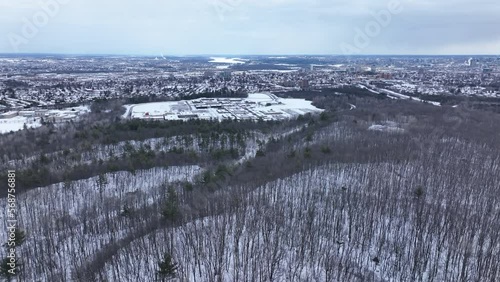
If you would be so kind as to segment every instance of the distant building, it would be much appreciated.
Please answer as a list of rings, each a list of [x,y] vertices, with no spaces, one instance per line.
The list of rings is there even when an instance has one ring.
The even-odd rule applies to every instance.
[[[35,116],[38,117],[42,117],[46,116],[48,111],[46,110],[36,110],[35,112]]]
[[[35,115],[35,111],[19,111],[19,115],[25,117],[34,117]]]
[[[150,119],[165,119],[165,115],[164,114],[154,113],[156,114],[151,114],[147,117]]]
[[[12,111],[8,112],[5,113],[1,114],[0,115],[0,119],[5,119],[12,118],[18,116],[18,112],[16,111]]]
[[[180,114],[179,113],[178,118],[183,119],[194,119],[198,118],[198,115],[196,114]]]

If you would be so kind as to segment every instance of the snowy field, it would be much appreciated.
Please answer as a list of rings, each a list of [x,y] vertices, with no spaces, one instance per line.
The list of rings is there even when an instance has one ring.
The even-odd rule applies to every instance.
[[[245,62],[238,58],[234,58],[216,57],[211,57],[209,62],[211,63],[215,63],[232,64],[244,64]]]
[[[34,128],[39,127],[41,126],[40,119],[38,118],[16,117],[12,118],[6,119],[0,119],[0,134],[3,134],[11,132],[16,132],[24,129],[25,125],[28,128]]]
[[[17,116],[12,118],[0,119],[0,134],[3,134],[11,132],[16,132],[22,130],[26,127],[27,128],[36,128],[41,126],[41,117],[29,117]],[[48,122],[52,119],[60,119],[69,120],[76,119],[80,115],[88,113],[91,111],[89,106],[79,106],[77,107],[67,108],[59,110],[50,110],[46,112],[44,117]]]
[[[265,120],[277,120],[286,119],[309,113],[318,113],[323,111],[312,105],[312,102],[304,99],[282,99],[272,94],[260,93],[249,94],[247,99],[237,98],[204,98],[186,101],[148,103],[144,104],[130,105],[126,105],[127,113],[123,116],[140,119],[182,120],[193,119],[219,120],[230,119],[244,120],[245,119],[256,120],[260,119]]]
[[[381,124],[377,124],[371,125],[368,129],[373,131],[377,131],[393,133],[404,133],[405,131],[404,129],[400,128],[398,124],[395,122],[389,121],[387,121]]]

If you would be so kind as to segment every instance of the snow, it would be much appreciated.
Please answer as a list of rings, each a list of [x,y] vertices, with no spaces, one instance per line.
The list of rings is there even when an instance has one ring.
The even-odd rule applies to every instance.
[[[248,100],[252,101],[261,102],[264,100],[265,101],[272,101],[272,98],[273,96],[267,94],[259,93],[248,94]],[[275,95],[274,97],[276,97]]]
[[[361,84],[357,84],[358,87],[364,89],[365,89],[375,94],[380,94],[380,92],[376,91]]]
[[[90,113],[91,111],[90,107],[86,105],[81,105],[81,106],[66,108],[65,108],[61,110],[49,110],[48,113],[51,114],[56,115],[75,114],[73,113],[81,114]]]
[[[436,106],[441,106],[441,103],[432,101],[424,100],[423,100],[419,98],[413,97],[406,95],[401,94],[390,90],[384,89],[383,88],[382,92],[394,97],[401,99],[408,99],[416,101],[430,104]]]
[[[400,128],[396,127],[393,127],[385,125],[373,125],[369,127],[369,130],[376,131],[388,132],[392,133],[396,133],[403,132],[404,130]]]
[[[405,99],[412,100],[424,103],[427,103],[436,106],[441,106],[441,103],[432,101],[424,100],[419,98],[413,97],[395,92],[390,90],[384,89],[380,89],[380,92],[372,89],[361,84],[356,85],[363,89],[365,89],[373,93],[378,94],[384,93],[384,94],[388,95],[389,98],[394,99]]]
[[[468,269],[474,267],[476,261],[485,261],[475,252],[468,248],[455,248],[457,240],[473,240],[479,230],[461,232],[461,228],[452,226],[449,236],[445,232],[447,214],[456,210],[444,205],[442,209],[431,208],[440,220],[433,221],[436,225],[421,231],[416,225],[415,216],[408,212],[408,201],[414,201],[411,188],[422,184],[422,168],[428,168],[428,162],[423,161],[400,164],[379,163],[357,164],[331,164],[314,168],[289,177],[268,183],[247,194],[235,189],[234,194],[239,196],[242,204],[235,208],[235,213],[217,213],[213,216],[203,217],[174,228],[161,229],[136,239],[119,250],[117,254],[104,265],[106,278],[111,281],[153,281],[158,262],[163,252],[168,250],[179,266],[179,281],[284,281],[461,281],[449,277],[459,277],[461,255],[467,253],[471,259],[467,264]],[[435,187],[456,187],[456,174],[450,168],[445,180],[441,177],[443,170],[429,169],[423,181],[429,192],[429,198],[443,197],[449,191]],[[425,253],[418,253],[418,247],[409,238],[416,238],[422,231],[426,238],[418,240],[432,251],[424,262]],[[375,203],[391,202],[401,203],[400,207],[392,209],[377,208]],[[411,279],[407,278],[418,268],[422,279]],[[448,156],[443,156],[439,161],[440,166],[449,166]],[[470,272],[468,281],[477,281],[477,274]],[[446,257],[451,258],[449,269],[444,267]],[[381,260],[377,265],[371,260],[376,256]],[[415,257],[424,263],[414,266]],[[379,216],[372,215],[378,209],[383,209]],[[273,279],[269,279],[270,270],[274,271]],[[482,179],[479,172],[473,179]],[[338,280],[326,279],[338,275]],[[469,226],[476,226],[471,218]],[[352,271],[344,271],[347,264]],[[437,205],[448,200],[437,200]],[[438,244],[442,246],[440,251],[436,250]]]
[[[14,132],[18,131],[23,130],[25,125],[28,128],[34,128],[41,127],[41,117],[25,117],[18,115],[19,116],[4,119],[0,119],[0,134],[8,133],[12,131]],[[91,111],[89,106],[78,106],[76,107],[65,108],[60,110],[49,110],[44,114],[44,118],[48,119],[57,118],[68,119],[66,120],[76,119],[80,115],[88,113]],[[25,112],[29,112],[34,115],[34,110],[27,109],[18,113]]]
[[[211,57],[209,62],[212,63],[216,63],[233,64],[244,64],[245,62],[238,58],[234,58],[216,57]]]
[[[124,105],[124,106],[126,110],[124,114],[123,113],[122,118],[128,118],[131,113],[131,109],[133,108],[133,105]]]
[[[26,242],[18,251],[25,261],[27,278],[22,281],[55,281],[48,276],[49,270],[36,267],[38,259],[31,251],[37,249],[52,255],[51,264],[59,273],[60,281],[75,281],[69,277],[83,258],[88,259],[108,244],[125,236],[131,231],[124,222],[119,210],[125,205],[132,210],[137,210],[157,202],[163,194],[163,185],[177,181],[191,181],[195,175],[201,172],[201,168],[197,166],[181,166],[179,167],[157,168],[146,170],[138,170],[133,173],[123,171],[104,174],[106,181],[100,188],[97,177],[65,183],[59,183],[31,190],[26,193],[18,195],[18,220],[20,225],[31,233],[38,236],[27,236]],[[4,226],[0,230],[0,236],[6,239],[7,231],[5,213],[0,213],[0,222],[4,222]],[[61,223],[64,219],[73,223],[72,228],[62,229]],[[5,198],[0,200],[1,206],[6,206],[7,202]],[[85,245],[85,250],[81,249],[80,244]],[[109,219],[109,225],[103,224]],[[91,215],[92,221],[88,220]]]
[[[41,125],[40,120],[36,118],[31,118],[23,117],[17,116],[19,117],[15,117],[7,119],[0,119],[0,134],[3,134],[8,133],[12,131],[14,132],[18,131],[23,130],[25,125],[29,128],[33,128],[40,127]]]
[[[377,131],[393,133],[400,133],[404,132],[404,129],[400,128],[398,124],[395,122],[391,121],[387,121],[382,124],[377,124],[371,125],[368,129],[373,131]]]
[[[271,72],[282,73],[290,73],[297,72],[299,68],[295,68],[297,69],[290,70],[286,70],[268,69],[264,69],[248,71],[251,73],[257,73],[255,74]]]
[[[301,221],[310,211],[306,206],[312,202],[312,196],[317,198],[314,210],[319,214],[333,214],[338,205],[331,204],[341,187],[356,187],[367,184],[360,181],[359,174],[349,166],[335,165],[302,172],[285,179],[280,179],[260,187],[256,191],[242,197],[244,202],[257,203],[256,199],[266,199],[259,205],[248,205],[236,213],[206,217],[192,221],[171,230],[162,229],[135,240],[119,251],[105,267],[108,280],[131,281],[138,277],[146,281],[152,281],[157,262],[166,248],[164,244],[173,238],[173,255],[182,267],[179,271],[180,277],[188,281],[216,281],[220,274],[223,281],[259,281],[264,279],[268,270],[264,266],[275,263],[275,281],[326,281],[326,266],[318,260],[321,256],[307,256],[309,259],[302,260],[299,250],[301,246],[301,235],[306,233],[301,227]],[[323,235],[320,231],[314,231],[315,234],[321,234],[317,241],[318,253],[325,255],[337,253],[343,260],[367,271],[373,270],[369,261],[360,262],[359,257],[371,257],[365,253],[371,250],[362,250],[356,242],[347,240],[347,227]],[[318,217],[312,221],[313,230],[321,229],[329,225]],[[346,241],[343,246],[339,246],[334,250],[329,250],[336,240]],[[212,271],[220,261],[222,273],[218,274]],[[216,260],[214,254],[220,254],[221,260]],[[275,219],[266,215],[279,214]],[[202,229],[203,236],[195,236]],[[132,262],[129,257],[138,258]],[[311,243],[303,243],[308,248]],[[203,253],[199,248],[203,245]],[[257,261],[258,265],[250,265]],[[222,245],[220,239],[224,238]]]
[[[128,117],[141,119],[180,120],[192,118],[220,120],[227,119],[252,119],[277,120],[290,118],[309,113],[318,113],[323,111],[312,105],[312,102],[304,99],[284,99],[268,93],[254,93],[249,95],[247,99],[239,98],[214,98],[208,99],[204,98],[186,101],[186,100],[171,102],[161,102],[132,105],[126,105],[127,112],[123,117]]]
[[[304,109],[317,110],[317,108],[311,104],[313,103],[304,99],[282,99],[282,101],[284,104],[284,106],[278,106],[281,108],[291,108]]]
[[[170,112],[172,107],[176,105],[182,103],[172,102],[160,102],[156,103],[148,103],[136,105],[127,105],[130,107],[131,113],[131,117],[134,118],[141,118],[145,116],[143,115],[149,114],[149,116],[159,115],[161,114],[162,115],[168,112]]]

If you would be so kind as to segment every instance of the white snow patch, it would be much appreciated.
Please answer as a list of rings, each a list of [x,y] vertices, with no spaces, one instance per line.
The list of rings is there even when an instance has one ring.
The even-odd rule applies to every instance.
[[[18,116],[19,117],[15,117],[7,119],[0,119],[0,134],[3,134],[11,132],[16,132],[24,129],[25,124],[27,128],[34,128],[39,127],[41,126],[40,119],[36,118],[30,118]]]
[[[399,127],[397,123],[389,121],[388,121],[383,124],[379,124],[371,125],[368,129],[368,130],[385,132],[394,133],[401,133],[405,131],[405,130]]]
[[[209,62],[211,63],[215,63],[232,64],[244,64],[245,62],[238,58],[234,58],[216,57],[211,57]]]

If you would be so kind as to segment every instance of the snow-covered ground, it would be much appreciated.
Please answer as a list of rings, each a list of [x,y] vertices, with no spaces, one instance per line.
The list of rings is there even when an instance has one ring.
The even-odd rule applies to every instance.
[[[244,64],[245,62],[238,58],[234,58],[216,57],[211,57],[209,62],[211,63],[215,63],[232,64]]]
[[[159,201],[164,192],[163,185],[177,181],[189,181],[202,170],[197,166],[183,166],[180,167],[156,168],[131,172],[124,171],[105,174],[101,177],[94,177],[87,179],[64,183],[59,183],[44,187],[34,189],[17,197],[18,222],[20,226],[30,234],[18,253],[24,259],[26,276],[21,281],[76,281],[70,278],[75,267],[110,243],[119,240],[133,230],[122,213],[124,206],[132,213]],[[40,257],[36,253],[50,255],[51,268],[40,268]],[[0,232],[1,238],[7,238],[7,222],[4,213],[0,213],[0,223],[3,223]],[[0,205],[5,207],[7,203],[6,199],[0,199]],[[57,273],[57,277],[50,277],[50,273]]]
[[[381,124],[377,124],[371,125],[368,129],[373,131],[377,131],[393,133],[403,133],[405,130],[399,126],[396,122],[388,121],[385,122]]]
[[[33,118],[21,117],[20,116],[16,117],[7,119],[0,119],[0,134],[4,134],[6,133],[19,131],[24,129],[25,125],[28,128],[34,128],[39,127],[41,126],[40,119],[38,118]]]
[[[234,190],[241,203],[234,213],[226,213],[197,219],[175,228],[161,229],[133,241],[122,249],[105,265],[104,275],[111,281],[153,281],[157,265],[164,252],[170,252],[179,266],[178,272],[180,281],[435,281],[460,281],[460,272],[464,263],[468,270],[468,281],[476,281],[478,275],[475,271],[477,264],[487,260],[477,250],[477,233],[494,234],[486,229],[476,229],[447,224],[446,217],[455,212],[457,203],[451,204],[442,196],[448,193],[446,188],[456,187],[456,173],[451,170],[443,176],[442,171],[430,168],[426,161],[401,164],[380,163],[364,164],[331,164],[298,173],[293,176],[271,182],[246,195]],[[412,189],[420,185],[427,187],[426,200],[433,216],[432,223],[420,222],[418,214],[410,211],[416,207]],[[446,156],[438,160],[441,166],[460,166],[458,159],[451,164]],[[455,248],[463,239],[473,242],[468,248]],[[388,201],[401,203],[392,209],[385,208]],[[466,189],[474,189],[469,181],[458,183]],[[472,217],[464,223],[469,227],[478,225]],[[498,241],[484,244],[494,249],[498,249]],[[481,173],[472,173],[474,180],[481,179]],[[488,215],[487,220],[494,223],[494,215]],[[421,252],[420,243],[426,246],[426,252]],[[461,260],[464,254],[469,255],[468,260]],[[486,167],[491,164],[485,163],[477,167]],[[425,168],[425,177],[419,176]],[[422,279],[410,279],[411,275]],[[446,226],[452,230],[444,232]]]
[[[126,105],[124,106],[126,110],[124,114],[123,113],[122,118],[128,118],[130,114],[131,110],[133,106],[134,105]]]
[[[389,98],[394,99],[404,99],[417,101],[419,102],[431,104],[435,106],[441,106],[441,103],[432,101],[424,100],[421,99],[416,97],[413,97],[395,92],[390,90],[384,89],[379,89],[379,91],[374,90],[364,85],[360,84],[356,85],[360,88],[365,89],[375,94],[380,94],[382,93],[388,95]]]
[[[413,97],[406,95],[401,94],[390,90],[384,89],[380,90],[391,97],[402,99],[408,99],[420,102],[431,104],[435,106],[441,106],[441,103],[432,101],[424,100],[423,100],[419,98]]]
[[[19,115],[19,116],[4,119],[0,119],[0,134],[8,133],[12,131],[14,132],[22,130],[26,127],[27,128],[36,128],[41,126],[41,117],[27,117]],[[89,113],[91,110],[89,106],[79,106],[75,107],[67,108],[59,110],[49,110],[44,114],[43,118],[47,121],[58,120],[55,122],[58,122],[75,119],[79,116],[83,114]]]

